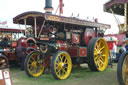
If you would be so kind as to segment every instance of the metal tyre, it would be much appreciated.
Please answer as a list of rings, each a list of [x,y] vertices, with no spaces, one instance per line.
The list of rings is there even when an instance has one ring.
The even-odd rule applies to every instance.
[[[37,51],[33,51],[29,53],[26,58],[24,64],[24,68],[27,75],[33,77],[37,77],[41,75],[44,71],[45,65],[45,59],[44,58],[40,59],[40,53]]]
[[[108,47],[106,41],[102,38],[98,38],[100,37],[91,39],[88,45],[87,49],[88,63],[89,68],[93,71],[104,71],[106,68],[108,64],[109,52]]]
[[[124,52],[120,57],[119,61],[118,61],[117,74],[118,80],[120,84],[121,85],[128,85],[128,52]]]
[[[64,51],[58,51],[53,57],[51,61],[51,70],[52,74],[56,79],[61,80],[68,78],[71,72],[72,66],[72,62],[70,57],[68,53]]]

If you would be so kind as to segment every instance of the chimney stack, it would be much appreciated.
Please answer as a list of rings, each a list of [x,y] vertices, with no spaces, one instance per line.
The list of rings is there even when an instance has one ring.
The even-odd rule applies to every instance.
[[[52,0],[45,0],[45,9],[44,7],[45,13],[48,13],[52,14],[53,9],[52,4]]]

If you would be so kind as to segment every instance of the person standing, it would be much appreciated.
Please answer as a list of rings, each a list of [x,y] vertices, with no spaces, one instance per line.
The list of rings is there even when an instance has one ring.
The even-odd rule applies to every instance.
[[[126,45],[124,42],[119,51],[120,55],[121,54],[126,51],[126,47],[125,49]]]
[[[115,43],[113,43],[113,58],[116,58],[117,47]]]

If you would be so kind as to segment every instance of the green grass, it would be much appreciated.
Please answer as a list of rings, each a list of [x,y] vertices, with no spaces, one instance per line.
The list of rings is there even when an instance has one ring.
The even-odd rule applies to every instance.
[[[35,77],[37,78],[32,77],[28,77],[25,72],[20,70],[19,68],[13,68],[15,67],[11,68],[11,72],[13,83],[15,85],[58,85],[56,84],[61,85],[65,85],[67,83],[71,83],[69,82],[73,83],[74,81],[78,81],[84,79],[86,80],[87,79],[90,77],[101,75],[106,73],[107,72],[111,72],[112,70],[111,68],[107,68],[105,71],[101,72],[94,72],[90,71],[90,69],[86,67],[75,68],[75,70],[73,67],[71,74],[69,78],[64,80],[57,80],[53,77],[51,73],[41,75],[40,77]]]

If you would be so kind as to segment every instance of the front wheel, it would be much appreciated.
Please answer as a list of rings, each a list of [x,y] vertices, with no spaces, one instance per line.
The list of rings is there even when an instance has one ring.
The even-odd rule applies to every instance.
[[[71,58],[70,57],[68,53],[64,51],[58,51],[53,57],[51,63],[51,70],[52,74],[55,78],[60,80],[68,78],[71,72],[72,66]]]
[[[41,55],[40,54],[38,51],[33,51],[29,53],[26,58],[24,64],[24,68],[27,75],[33,77],[37,77],[41,75],[44,71],[45,65],[45,59],[44,58],[40,58]]]
[[[119,61],[118,61],[117,74],[118,80],[120,84],[121,85],[128,85],[128,52],[124,52],[120,57]]]

